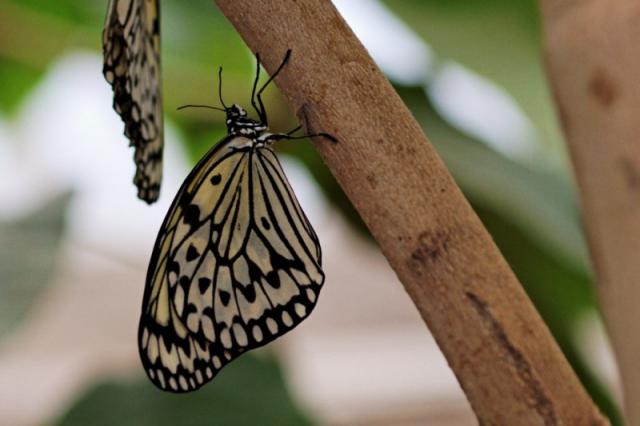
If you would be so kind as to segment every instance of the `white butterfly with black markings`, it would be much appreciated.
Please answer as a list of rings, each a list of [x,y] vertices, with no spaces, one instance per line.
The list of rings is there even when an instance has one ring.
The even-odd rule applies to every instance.
[[[177,194],[160,230],[149,266],[138,335],[140,355],[147,375],[159,389],[175,392],[194,391],[212,379],[224,365],[248,350],[262,346],[292,329],[310,314],[317,301],[324,279],[321,263],[321,250],[317,236],[297,200],[271,146],[275,141],[298,139],[310,136],[321,136],[336,142],[329,134],[292,136],[301,126],[287,133],[268,133],[267,118],[261,94],[283,68],[290,56],[289,50],[279,68],[260,89],[256,91],[260,69],[260,59],[252,93],[252,104],[258,115],[258,120],[249,119],[245,110],[236,104],[227,107],[219,94],[223,108],[209,107],[225,112],[228,135],[207,153],[188,176]]]
[[[162,175],[163,131],[163,117],[161,93],[160,44],[160,31],[159,0],[110,0],[103,35],[103,46],[104,60],[103,75],[112,86],[114,95],[113,107],[125,123],[125,134],[135,149],[134,160],[136,167],[134,182],[138,189],[138,197],[148,203],[152,203],[158,199]]]

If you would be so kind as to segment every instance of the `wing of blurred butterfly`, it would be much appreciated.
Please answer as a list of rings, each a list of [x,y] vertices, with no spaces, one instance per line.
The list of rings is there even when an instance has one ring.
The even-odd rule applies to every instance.
[[[223,366],[247,350],[264,345],[293,328],[309,315],[314,307],[324,280],[318,239],[296,198],[272,149],[268,146],[252,147],[252,140],[239,136],[228,136],[209,152],[188,176],[176,197],[159,233],[149,267],[139,330],[139,346],[142,362],[149,377],[161,389],[177,392],[191,391],[211,380]]]
[[[163,123],[161,92],[159,0],[110,0],[103,34],[104,74],[108,82],[112,85],[114,96],[113,106],[125,124],[124,132],[135,149],[134,159],[136,167],[134,182],[138,189],[138,197],[150,204],[158,199],[162,175]]]

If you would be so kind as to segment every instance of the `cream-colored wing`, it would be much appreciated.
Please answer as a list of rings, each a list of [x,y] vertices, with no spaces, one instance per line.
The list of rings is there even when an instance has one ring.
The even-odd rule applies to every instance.
[[[121,117],[125,125],[124,132],[135,149],[134,160],[136,167],[134,182],[138,189],[138,197],[149,203],[157,201],[162,177],[163,121],[161,92],[159,0],[110,0],[103,34],[104,76],[112,86],[114,94],[113,107]]]
[[[270,148],[252,148],[249,139],[237,137],[225,140],[197,166],[184,183],[166,219],[156,244],[149,270],[139,333],[141,357],[148,375],[161,389],[177,392],[192,391],[212,379],[223,366],[247,350],[264,345],[296,326],[309,314],[315,305],[324,277],[321,267],[320,250],[317,238],[289,186],[277,159]]]

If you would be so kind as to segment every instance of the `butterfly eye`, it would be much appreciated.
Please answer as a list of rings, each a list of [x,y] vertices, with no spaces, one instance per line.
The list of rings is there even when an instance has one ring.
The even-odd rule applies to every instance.
[[[232,111],[233,115],[240,116],[238,117],[243,117],[247,115],[246,111],[243,108],[236,104],[235,103],[232,107]]]

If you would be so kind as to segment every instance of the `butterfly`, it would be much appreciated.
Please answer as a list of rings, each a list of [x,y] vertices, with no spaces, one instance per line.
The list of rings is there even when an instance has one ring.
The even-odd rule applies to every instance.
[[[175,392],[192,391],[207,383],[228,363],[248,350],[265,345],[295,327],[310,314],[316,303],[325,278],[321,265],[321,250],[317,235],[299,204],[271,146],[276,141],[321,136],[335,142],[333,137],[325,133],[300,136],[293,135],[301,126],[287,133],[269,133],[267,116],[261,94],[286,65],[291,53],[289,49],[277,70],[259,90],[260,60],[257,54],[257,70],[250,100],[258,116],[257,120],[249,118],[246,111],[237,104],[226,106],[222,98],[222,67],[219,72],[219,97],[223,108],[195,105],[225,112],[228,134],[204,156],[187,177],[178,192],[160,229],[153,251],[147,275],[138,335],[139,351],[143,366],[149,378],[159,389]]]
[[[138,197],[150,204],[158,199],[162,175],[163,123],[161,93],[159,0],[110,0],[103,35],[103,45],[104,61],[103,74],[112,87],[114,95],[113,107],[125,124],[125,134],[135,149],[134,158],[136,170],[133,182],[138,187]]]

